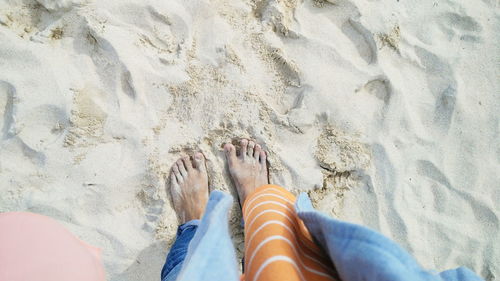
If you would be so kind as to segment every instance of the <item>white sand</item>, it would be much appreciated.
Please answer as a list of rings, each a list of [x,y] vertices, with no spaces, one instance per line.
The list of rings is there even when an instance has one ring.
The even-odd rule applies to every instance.
[[[271,152],[272,181],[298,191],[308,191],[319,208],[339,218],[373,227],[402,244],[427,268],[441,270],[464,264],[490,281],[500,278],[500,204],[500,64],[500,3],[493,0],[472,1],[334,0],[169,0],[165,1],[129,0],[0,0],[0,211],[24,210],[55,217],[81,238],[103,249],[108,281],[159,280],[159,273],[176,228],[176,219],[165,192],[165,174],[180,152],[201,148],[209,160],[211,187],[229,191],[232,187],[224,167],[221,144],[235,137],[255,137]],[[232,222],[237,249],[243,248],[237,211]]]

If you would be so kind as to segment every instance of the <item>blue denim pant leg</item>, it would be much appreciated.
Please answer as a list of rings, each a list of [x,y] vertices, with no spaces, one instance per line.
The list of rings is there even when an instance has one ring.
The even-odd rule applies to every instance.
[[[192,220],[188,222],[179,226],[177,232],[176,239],[169,252],[167,256],[165,264],[161,272],[161,281],[171,281],[176,280],[188,251],[188,247],[197,230],[200,220]]]

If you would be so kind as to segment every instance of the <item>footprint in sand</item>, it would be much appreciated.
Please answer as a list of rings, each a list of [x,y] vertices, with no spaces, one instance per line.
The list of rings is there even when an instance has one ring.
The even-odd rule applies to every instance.
[[[15,89],[13,85],[9,83],[4,81],[0,81],[0,135],[2,139],[6,139],[11,134],[10,131],[12,125],[14,121],[14,103]]]
[[[75,92],[74,101],[74,109],[72,110],[69,125],[68,132],[65,137],[64,144],[67,147],[86,147],[95,145],[101,142],[105,141],[104,134],[104,125],[108,115],[98,101],[106,97],[104,92],[88,87]]]
[[[370,31],[364,27],[360,22],[350,19],[344,23],[341,28],[343,33],[352,41],[362,59],[368,64],[373,64],[377,62],[377,52],[376,43]]]
[[[16,91],[13,85],[4,81],[0,81],[0,135],[3,140],[15,136],[26,146],[35,151],[43,150],[43,148],[57,140],[62,134],[64,130],[68,125],[68,119],[64,110],[54,105],[42,105],[23,111],[22,114],[15,112],[15,99]]]
[[[300,77],[300,73],[298,68],[295,63],[291,60],[286,58],[284,52],[280,49],[275,48],[271,48],[270,55],[279,73],[284,79],[287,85],[293,87],[300,87],[301,85]]]
[[[8,82],[4,81],[0,81],[0,139],[5,140],[3,147],[5,149],[3,156],[7,162],[16,163],[22,166],[28,170],[36,166],[37,167],[44,164],[45,159],[45,155],[37,150],[42,146],[41,137],[45,137],[49,140],[53,139],[51,134],[46,131],[48,119],[26,118],[30,114],[19,117],[17,116],[15,107],[16,99],[16,90],[14,86]],[[29,126],[19,126],[26,121]],[[19,162],[9,160],[13,157]],[[39,136],[36,134],[44,134]]]
[[[335,173],[351,173],[367,167],[370,162],[370,155],[365,145],[360,142],[353,137],[346,134],[340,130],[328,124],[323,130],[317,140],[316,151],[315,155],[321,167],[326,170]]]
[[[91,58],[97,73],[102,78],[101,80],[104,86],[104,90],[111,92],[120,92],[132,99],[136,99],[137,95],[136,87],[134,81],[132,72],[130,70],[120,57],[112,43],[100,35],[96,28],[87,23],[87,25],[80,34],[75,35],[76,40],[81,52],[87,55]]]
[[[356,91],[358,92],[362,91],[372,95],[382,101],[386,104],[388,104],[391,97],[391,87],[390,82],[385,78],[381,77],[369,81],[359,89]]]
[[[444,134],[447,132],[450,126],[452,117],[455,110],[456,97],[457,93],[457,83],[454,72],[450,65],[431,52],[419,47],[415,47],[415,51],[425,71],[428,87],[435,97],[434,111],[432,116],[434,124],[435,122]],[[427,113],[422,113],[422,118],[426,118]]]
[[[54,105],[42,105],[29,110],[25,114],[16,116],[16,126],[17,136],[27,145],[31,148],[37,151],[43,150],[47,146],[53,143],[61,136],[68,124],[68,118],[64,110]]]
[[[33,0],[30,1],[23,1],[22,5],[18,5],[15,7],[2,9],[0,12],[0,24],[10,29],[20,37],[25,39],[29,39],[30,35],[44,28],[40,25],[43,17],[47,15],[48,11],[41,5],[37,2]]]
[[[435,21],[423,22],[415,36],[421,41],[429,45],[439,45],[448,44],[449,48],[457,48],[463,43],[467,43],[474,44],[482,42],[482,36],[483,26],[473,18],[469,16],[451,12],[447,12],[436,15]]]
[[[58,21],[65,16],[59,11],[68,11],[74,7],[82,5],[83,0],[23,0],[17,5],[12,5],[16,8],[7,8],[0,11],[0,24],[10,29],[23,39],[27,39],[39,42],[45,42],[45,38],[49,38],[55,40],[61,39],[64,32],[62,26],[56,26]]]
[[[450,210],[442,206],[443,202],[448,202],[451,200],[444,200],[443,197],[448,197],[455,198],[455,200],[460,199],[467,203],[470,209],[464,209],[463,212],[472,212],[475,217],[479,217],[488,222],[483,225],[484,229],[480,231],[486,233],[492,233],[496,230],[500,224],[500,220],[495,212],[491,210],[490,206],[478,198],[473,196],[469,190],[462,190],[453,185],[449,178],[432,162],[427,160],[418,160],[416,163],[416,170],[419,175],[426,178],[435,183],[433,193],[436,197],[435,204],[435,208],[440,212],[444,212]]]
[[[472,17],[461,15],[454,13],[443,13],[438,21],[438,25],[443,33],[447,34],[449,40],[451,41],[454,37],[458,37],[461,41],[467,41],[472,43],[476,43],[481,41],[481,36],[479,36],[482,30],[482,26],[476,21]]]
[[[286,37],[290,37],[294,38],[298,37],[297,31],[294,31],[292,26],[295,24],[294,16],[295,10],[298,4],[298,0],[287,0],[283,1],[271,0],[263,0],[257,2],[254,6],[254,14],[263,21],[264,24],[271,26],[273,30],[280,35]]]

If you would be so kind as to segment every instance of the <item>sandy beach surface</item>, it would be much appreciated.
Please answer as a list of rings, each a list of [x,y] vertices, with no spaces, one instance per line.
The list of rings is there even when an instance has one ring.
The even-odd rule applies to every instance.
[[[271,180],[296,192],[308,192],[317,208],[337,218],[369,226],[395,240],[415,256],[425,268],[440,270],[466,265],[487,280],[500,280],[500,3],[494,0],[418,1],[388,0],[133,0],[0,0],[0,211],[28,211],[54,217],[82,239],[102,249],[108,281],[158,280],[167,250],[173,241],[178,223],[165,190],[170,165],[183,153],[202,150],[208,159],[210,187],[235,194],[224,161],[221,145],[238,137],[253,137],[270,152]],[[231,223],[235,247],[241,257],[244,242],[236,200]]]

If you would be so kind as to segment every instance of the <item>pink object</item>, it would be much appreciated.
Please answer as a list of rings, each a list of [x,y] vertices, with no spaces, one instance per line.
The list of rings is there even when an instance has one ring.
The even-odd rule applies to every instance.
[[[90,281],[105,281],[105,275],[101,260],[101,250],[85,243],[71,233],[58,222],[48,217],[32,213],[18,212],[0,213],[0,281]]]

